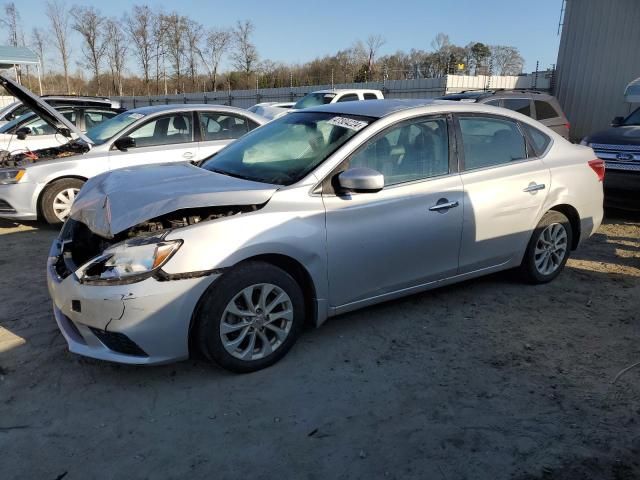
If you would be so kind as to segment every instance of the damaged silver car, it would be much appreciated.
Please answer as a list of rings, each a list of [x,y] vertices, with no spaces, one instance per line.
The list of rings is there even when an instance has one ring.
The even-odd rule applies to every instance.
[[[536,121],[512,111],[489,106],[437,101],[377,100],[326,105],[292,113],[262,126],[209,158],[199,167],[183,163],[121,169],[89,179],[77,198],[58,239],[52,245],[48,262],[48,283],[57,322],[72,352],[99,359],[132,364],[156,364],[184,359],[196,352],[228,369],[242,373],[270,366],[288,352],[306,323],[318,326],[330,317],[376,303],[501,270],[515,268],[531,283],[550,282],[561,272],[572,250],[596,231],[602,219],[602,164],[589,148],[571,144]]]

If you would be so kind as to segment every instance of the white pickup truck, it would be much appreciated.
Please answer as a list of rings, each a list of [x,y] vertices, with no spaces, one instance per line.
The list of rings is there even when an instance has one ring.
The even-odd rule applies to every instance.
[[[291,109],[302,109],[320,105],[341,102],[365,100],[371,100],[384,99],[384,95],[380,90],[362,89],[331,89],[312,92],[300,99]]]

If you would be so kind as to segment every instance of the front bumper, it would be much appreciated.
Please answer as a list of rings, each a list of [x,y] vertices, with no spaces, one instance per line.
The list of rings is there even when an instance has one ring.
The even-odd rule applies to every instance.
[[[19,220],[37,220],[37,195],[39,191],[38,185],[34,183],[15,183],[17,184],[0,185],[0,218],[5,218]]]
[[[53,302],[54,316],[71,352],[98,359],[129,364],[161,364],[186,359],[189,355],[189,331],[192,315],[198,301],[206,289],[218,275],[179,280],[161,281],[151,278],[137,283],[126,285],[100,286],[81,284],[73,273],[65,278],[60,277],[50,264],[47,269],[48,288]],[[50,258],[56,258],[61,250],[56,240],[51,249]]]
[[[605,200],[605,206],[615,208],[627,210],[640,210],[640,171],[635,171],[617,170],[610,168],[606,170],[604,182]]]

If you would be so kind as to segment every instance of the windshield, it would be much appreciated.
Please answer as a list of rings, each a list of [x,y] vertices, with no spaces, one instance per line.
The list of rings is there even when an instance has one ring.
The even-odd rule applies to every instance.
[[[628,126],[639,126],[640,124],[640,108],[638,108],[631,114],[627,117],[623,123],[623,125]]]
[[[289,185],[298,181],[314,169],[343,144],[373,121],[371,118],[330,113],[306,112],[298,112],[284,116],[257,129],[233,143],[206,161],[201,167],[211,171],[258,182],[283,185]]]
[[[0,128],[0,133],[12,133],[13,129],[25,120],[31,117],[33,117],[36,115],[32,112],[29,112],[17,117],[12,120],[1,127]]]
[[[337,95],[334,93],[310,93],[298,101],[293,107],[295,109],[302,109],[322,105],[331,103],[332,99]]]
[[[90,129],[86,132],[86,136],[92,140],[97,145],[102,144],[138,120],[144,117],[144,114],[133,112],[125,112],[105,121]]]

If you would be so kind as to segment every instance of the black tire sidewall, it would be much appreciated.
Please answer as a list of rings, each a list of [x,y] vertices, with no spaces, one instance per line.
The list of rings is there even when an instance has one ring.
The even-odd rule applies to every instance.
[[[247,262],[236,267],[224,274],[207,289],[199,305],[196,315],[196,326],[195,331],[197,338],[195,343],[205,357],[226,369],[240,373],[247,373],[265,368],[273,364],[283,357],[293,345],[301,332],[304,322],[305,305],[302,290],[296,281],[285,271],[271,264],[263,262]],[[291,300],[294,314],[290,333],[282,345],[266,358],[250,361],[245,361],[232,356],[224,347],[220,335],[220,324],[224,310],[231,299],[244,288],[259,283],[271,283],[285,291]]]
[[[573,242],[573,232],[570,221],[563,213],[556,211],[548,211],[542,218],[536,227],[529,242],[521,267],[521,271],[528,282],[536,284],[547,283],[553,280],[561,273],[569,258]],[[546,227],[556,223],[563,225],[567,233],[567,249],[564,257],[559,267],[551,274],[545,275],[539,272],[535,265],[535,248],[541,234]]]
[[[53,201],[58,194],[63,191],[70,188],[76,188],[80,189],[85,183],[83,180],[72,178],[68,178],[55,181],[48,186],[46,188],[41,198],[40,207],[40,212],[44,220],[49,224],[60,224],[62,223],[55,214],[53,207]]]

